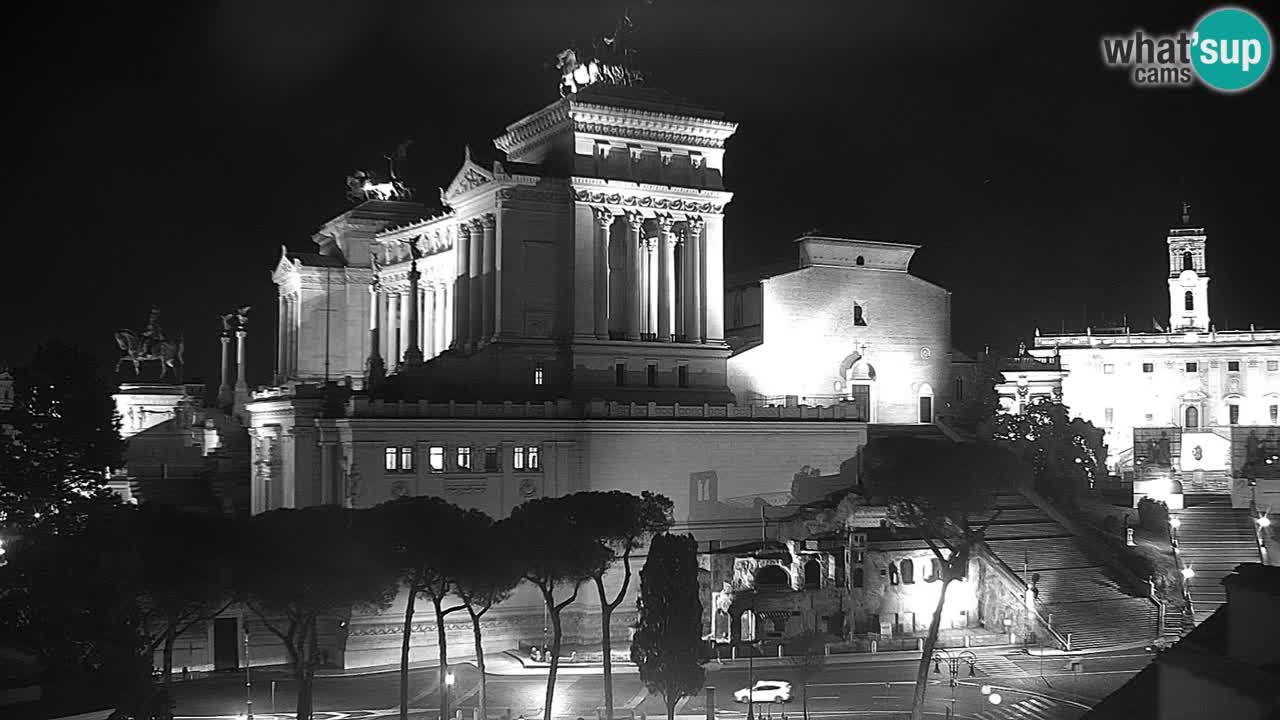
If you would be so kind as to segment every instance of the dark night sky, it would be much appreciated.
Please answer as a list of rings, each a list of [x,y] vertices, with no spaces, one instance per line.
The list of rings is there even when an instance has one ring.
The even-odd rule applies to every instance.
[[[1276,289],[1277,72],[1249,92],[1229,97],[1203,89],[1139,90],[1100,62],[1100,35],[1188,29],[1212,4],[955,3],[662,0],[633,12],[644,67],[658,86],[724,112],[741,127],[728,146],[726,183],[736,194],[726,220],[726,266],[732,272],[793,257],[792,239],[807,229],[922,244],[912,271],[954,291],[955,339],[961,348],[1011,347],[1035,328],[1077,327],[1127,315],[1136,328],[1167,314],[1163,237],[1184,198],[1210,233],[1211,311],[1219,327],[1280,327]],[[407,175],[427,200],[457,171],[464,143],[487,148],[505,125],[557,99],[557,75],[545,63],[568,42],[610,29],[619,6],[612,2],[296,2],[238,0],[220,3],[97,3],[88,11],[53,2],[29,6],[19,64],[11,64],[9,112],[20,120],[2,295],[8,318],[0,362],[22,363],[38,340],[56,335],[115,360],[111,330],[144,325],[149,304],[161,304],[166,331],[185,331],[190,375],[216,381],[218,313],[252,303],[250,384],[269,380],[276,313],[270,276],[282,244],[303,252],[318,225],[346,208],[344,176],[357,167],[379,167],[382,154],[413,138]],[[1280,17],[1262,13],[1275,34]]]

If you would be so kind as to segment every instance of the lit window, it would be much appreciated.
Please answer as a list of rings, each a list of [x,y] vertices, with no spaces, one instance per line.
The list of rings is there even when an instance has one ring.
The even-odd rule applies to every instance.
[[[615,386],[622,387],[626,385],[626,364],[621,362],[615,364]]]
[[[387,471],[396,471],[398,468],[398,452],[396,447],[389,447],[385,449],[385,458],[384,469]]]
[[[499,452],[497,447],[486,447],[484,450],[484,469],[487,471],[495,471],[499,469]]]
[[[1154,363],[1142,363],[1142,372],[1147,373],[1154,373]]]
[[[1105,409],[1105,424],[1110,427],[1113,423],[1114,417],[1114,409],[1109,407]]]
[[[1266,363],[1266,369],[1273,372],[1276,371],[1280,371],[1280,361],[1276,360],[1268,360]]]
[[[864,315],[864,311],[861,305],[855,304],[853,309],[854,319],[854,326],[866,326],[867,324]]]
[[[1280,419],[1280,405],[1273,404],[1269,406],[1269,417],[1271,423],[1276,424]]]
[[[429,448],[429,467],[432,472],[443,472],[445,469],[445,448],[442,446],[433,446]]]
[[[855,262],[856,266],[865,266],[865,260],[863,256],[857,256]]]
[[[1183,252],[1183,270],[1193,270],[1194,268],[1193,254],[1189,251]]]
[[[1236,404],[1231,404],[1228,406],[1229,418],[1229,424],[1238,426],[1240,417],[1240,407]]]
[[[1114,364],[1104,364],[1103,368],[1104,374],[1114,374]]]
[[[456,463],[459,470],[471,470],[471,457],[472,451],[470,447],[458,447],[456,455]]]
[[[649,387],[657,387],[657,366],[653,364],[647,365],[646,374],[647,383]]]
[[[389,472],[413,472],[413,448],[408,446],[398,447],[385,447],[384,456],[384,469]]]
[[[684,388],[688,386],[688,366],[684,365],[680,365],[677,369],[677,373],[678,387]]]
[[[898,585],[900,581],[899,571],[897,565],[891,563],[888,567],[888,574],[890,585]]]
[[[534,373],[534,384],[539,386],[544,384],[544,364],[540,362],[535,364]]]
[[[401,447],[399,453],[399,470],[403,472],[409,472],[413,470],[413,449],[410,447]]]
[[[513,463],[513,469],[520,471],[536,471],[540,470],[539,448],[536,446],[518,446],[514,448]]]
[[[1194,299],[1192,291],[1186,291],[1184,294],[1184,306],[1186,311],[1194,311]]]
[[[1240,361],[1228,361],[1227,366],[1228,372],[1240,372]]]
[[[1185,372],[1198,372],[1198,363],[1194,362],[1187,362],[1185,365]]]

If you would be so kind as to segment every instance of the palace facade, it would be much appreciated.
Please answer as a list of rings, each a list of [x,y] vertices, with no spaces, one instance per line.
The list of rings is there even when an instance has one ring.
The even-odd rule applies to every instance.
[[[1003,381],[998,388],[1005,410],[1014,411],[1037,396],[1058,397],[1077,415],[1105,430],[1111,471],[1134,479],[1135,502],[1148,495],[1180,505],[1182,494],[1231,494],[1238,507],[1252,502],[1269,505],[1280,499],[1280,479],[1266,471],[1267,459],[1280,451],[1280,330],[1220,330],[1211,322],[1207,230],[1193,224],[1185,207],[1180,223],[1169,230],[1166,240],[1169,304],[1168,326],[1153,332],[1135,332],[1127,327],[1048,335],[1036,331],[1033,349],[1001,368]]]

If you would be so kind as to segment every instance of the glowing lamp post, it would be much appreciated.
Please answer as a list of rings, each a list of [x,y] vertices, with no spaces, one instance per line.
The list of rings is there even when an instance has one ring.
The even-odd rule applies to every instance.
[[[1185,581],[1192,579],[1195,575],[1194,569],[1189,566],[1182,568],[1181,573]]]
[[[1178,531],[1182,523],[1178,517],[1174,517],[1170,519],[1169,524],[1171,535],[1171,545],[1176,547],[1178,544]]]

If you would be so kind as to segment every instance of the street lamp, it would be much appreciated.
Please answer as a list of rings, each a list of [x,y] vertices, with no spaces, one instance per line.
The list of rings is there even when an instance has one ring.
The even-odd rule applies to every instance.
[[[1269,518],[1265,513],[1256,518],[1255,517],[1255,521],[1260,528],[1266,528],[1270,526],[1271,522]]]
[[[1182,523],[1179,517],[1174,517],[1169,520],[1169,524],[1171,535],[1171,543],[1175,548],[1178,544],[1178,531]]]
[[[953,653],[944,649],[934,651],[931,658],[934,664],[934,674],[941,674],[941,664],[946,662],[949,673],[949,684],[951,688],[951,702],[947,709],[947,717],[950,718],[954,714],[955,698],[955,689],[958,683],[957,678],[962,664],[968,664],[968,677],[975,677],[975,670],[976,656],[970,651],[963,651],[959,653]]]
[[[1194,577],[1195,575],[1194,569],[1190,566],[1182,568],[1181,573],[1184,579],[1188,580]]]

